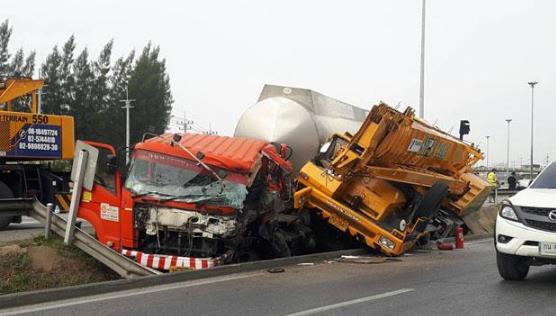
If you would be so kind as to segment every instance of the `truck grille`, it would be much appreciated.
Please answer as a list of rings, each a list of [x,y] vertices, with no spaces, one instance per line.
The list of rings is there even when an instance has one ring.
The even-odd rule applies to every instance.
[[[550,208],[544,208],[526,207],[521,207],[521,210],[526,213],[538,215],[543,216],[548,216],[550,212],[551,211],[554,209]]]
[[[525,221],[528,226],[542,230],[554,232],[556,232],[556,222],[545,222],[528,219],[525,220]]]

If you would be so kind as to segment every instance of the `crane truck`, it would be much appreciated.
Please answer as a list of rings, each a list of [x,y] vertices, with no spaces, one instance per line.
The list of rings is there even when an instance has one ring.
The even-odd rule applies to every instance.
[[[329,141],[323,145],[318,155],[301,169],[298,179],[298,189],[295,194],[295,207],[300,210],[309,210],[340,231],[387,255],[397,256],[412,248],[423,237],[445,237],[452,234],[456,226],[463,224],[461,217],[479,210],[493,187],[472,172],[472,166],[482,158],[482,153],[472,145],[444,132],[416,117],[413,109],[409,107],[402,113],[382,103],[373,107],[355,135],[348,133],[333,135]]]
[[[74,146],[74,124],[72,116],[52,115],[41,113],[40,98],[39,90],[44,86],[44,81],[23,77],[0,78],[0,199],[19,197],[35,197],[43,203],[54,202],[56,192],[69,191],[67,177],[63,172],[54,172],[47,162],[73,159]],[[0,229],[7,227],[12,222],[17,222],[22,219],[18,216],[5,216],[0,218]],[[15,104],[21,105],[25,112],[16,111]]]

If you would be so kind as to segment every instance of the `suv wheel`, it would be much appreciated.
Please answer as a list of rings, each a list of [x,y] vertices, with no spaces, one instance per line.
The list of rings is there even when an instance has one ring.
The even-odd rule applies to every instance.
[[[504,280],[516,281],[520,281],[524,280],[527,275],[529,271],[530,265],[530,261],[528,257],[507,254],[501,253],[497,251],[497,265],[499,273]]]

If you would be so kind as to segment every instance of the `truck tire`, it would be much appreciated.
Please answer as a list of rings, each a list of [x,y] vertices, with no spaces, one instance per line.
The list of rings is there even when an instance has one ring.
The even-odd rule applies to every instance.
[[[530,265],[529,258],[521,256],[506,254],[496,251],[497,263],[498,271],[501,277],[506,280],[513,281],[523,281],[526,277],[529,271]]]
[[[437,213],[440,207],[442,201],[448,193],[448,185],[441,182],[437,182],[427,191],[417,210],[415,214],[415,219],[420,218],[430,218],[434,217]]]
[[[0,199],[9,198],[13,198],[14,196],[12,192],[8,186],[4,183],[0,181]],[[12,219],[12,217],[0,217],[0,230],[4,229],[11,223]]]

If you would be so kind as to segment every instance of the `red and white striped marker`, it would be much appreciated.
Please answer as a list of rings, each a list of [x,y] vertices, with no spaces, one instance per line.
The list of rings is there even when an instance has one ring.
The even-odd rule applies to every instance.
[[[155,269],[164,271],[168,271],[172,268],[183,268],[196,269],[194,270],[212,268],[218,264],[218,258],[203,258],[185,257],[144,253],[139,251],[123,249],[122,254],[128,257],[135,258],[135,261],[144,266]]]

